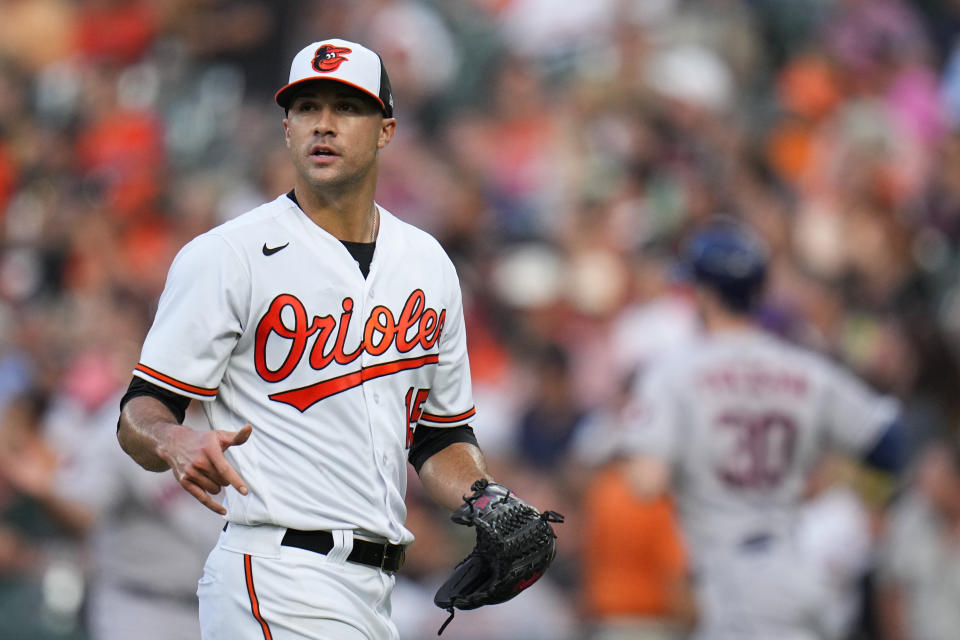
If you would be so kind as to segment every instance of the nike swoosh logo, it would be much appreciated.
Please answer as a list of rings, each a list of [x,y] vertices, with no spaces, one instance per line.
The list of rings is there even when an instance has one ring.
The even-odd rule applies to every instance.
[[[262,252],[264,256],[269,256],[274,254],[280,251],[288,246],[289,242],[284,244],[276,247],[268,247],[265,242],[262,248]]]

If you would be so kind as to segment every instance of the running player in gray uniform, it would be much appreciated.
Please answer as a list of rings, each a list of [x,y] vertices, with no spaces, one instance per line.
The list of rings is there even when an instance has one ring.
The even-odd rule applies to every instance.
[[[757,328],[750,319],[765,278],[767,263],[766,248],[746,229],[730,219],[709,224],[686,245],[685,262],[694,281],[696,298],[707,336],[651,368],[639,383],[628,411],[630,449],[637,453],[632,478],[643,493],[652,494],[672,488],[676,493],[694,568],[700,613],[699,640],[804,640],[823,637],[816,622],[819,593],[812,576],[807,576],[793,538],[797,509],[808,474],[825,448],[833,447],[883,470],[899,470],[902,451],[897,402],[874,393],[860,381],[820,355],[785,342]]]

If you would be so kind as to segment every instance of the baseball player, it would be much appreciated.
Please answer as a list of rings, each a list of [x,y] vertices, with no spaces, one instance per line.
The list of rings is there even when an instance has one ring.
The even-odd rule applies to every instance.
[[[752,325],[751,313],[761,291],[767,267],[766,249],[746,228],[731,220],[716,220],[694,235],[684,251],[684,262],[692,276],[696,301],[706,332],[705,337],[652,367],[638,384],[628,411],[630,449],[637,453],[631,472],[636,486],[649,496],[671,487],[676,493],[695,574],[699,614],[699,640],[804,639],[824,637],[818,626],[817,605],[822,596],[798,552],[794,532],[798,504],[809,472],[825,447],[834,447],[885,471],[897,471],[903,462],[897,402],[877,395],[858,380],[823,357],[771,336]]]
[[[92,640],[196,640],[200,632],[197,616],[196,584],[205,557],[216,540],[222,522],[180,488],[172,474],[147,474],[117,447],[112,423],[116,420],[117,403],[115,399],[88,415],[79,415],[77,411],[65,410],[58,417],[80,438],[74,438],[72,451],[67,455],[54,477],[56,495],[84,513],[89,520],[91,575],[87,619]]]
[[[205,640],[396,639],[389,596],[412,536],[405,526],[406,461],[414,466],[431,498],[452,510],[490,477],[470,426],[474,413],[460,290],[454,267],[436,240],[374,203],[379,152],[391,142],[396,126],[389,80],[379,55],[356,43],[337,39],[311,43],[293,58],[288,82],[274,97],[285,112],[283,132],[296,175],[293,190],[192,240],[175,258],[122,408],[118,436],[123,449],[147,470],[171,470],[184,489],[228,521],[208,559],[198,588],[202,633]],[[200,400],[213,429],[200,433],[180,424],[189,401]],[[225,486],[222,505],[212,498]]]

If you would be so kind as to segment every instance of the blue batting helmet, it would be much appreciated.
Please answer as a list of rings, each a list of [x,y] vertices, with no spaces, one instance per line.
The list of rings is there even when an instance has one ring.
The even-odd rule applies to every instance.
[[[695,233],[685,245],[682,256],[683,267],[692,279],[716,292],[729,308],[738,311],[747,311],[752,308],[765,281],[767,270],[767,249],[759,238],[739,223],[724,220],[709,225]]]

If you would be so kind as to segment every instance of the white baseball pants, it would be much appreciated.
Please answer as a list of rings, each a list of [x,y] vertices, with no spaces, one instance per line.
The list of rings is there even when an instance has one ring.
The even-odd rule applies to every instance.
[[[346,530],[333,531],[335,546],[327,555],[279,544],[286,529],[273,526],[244,526],[231,523],[209,555],[198,588],[202,640],[399,640],[398,632],[391,620],[390,596],[395,583],[395,577],[376,568],[345,561],[353,545],[352,531]]]

